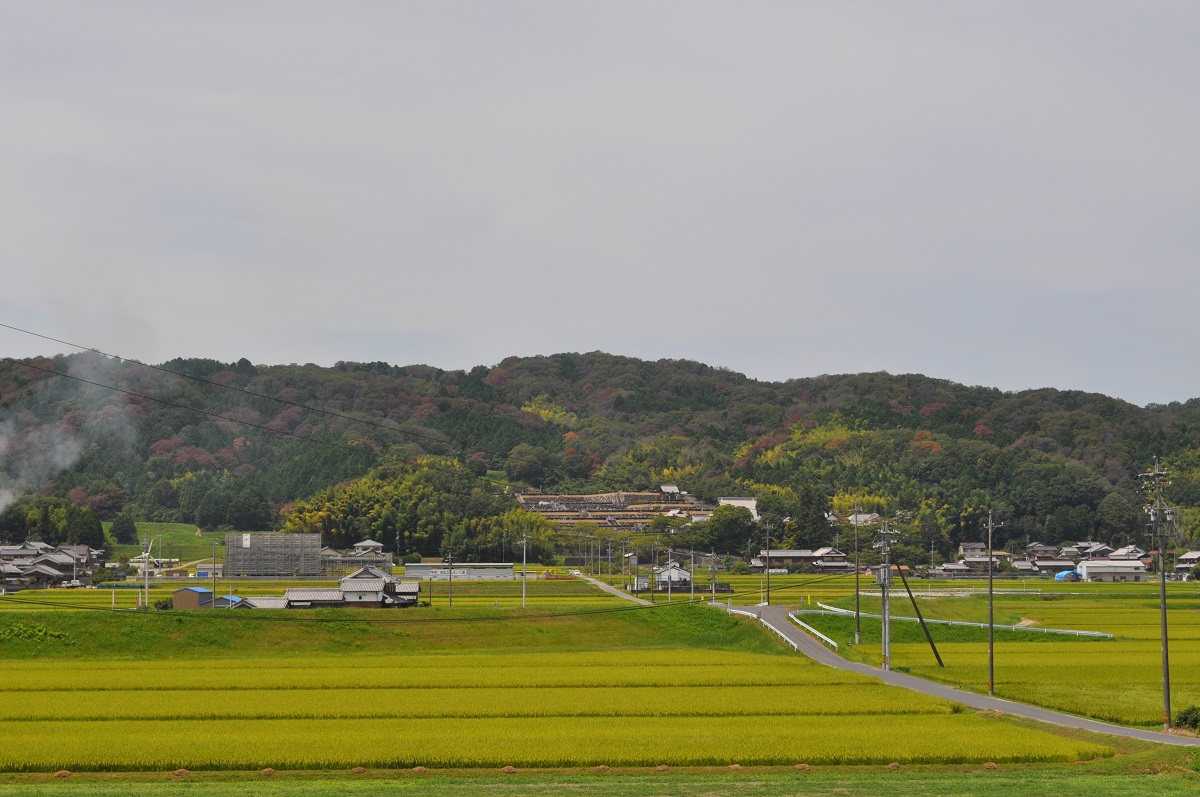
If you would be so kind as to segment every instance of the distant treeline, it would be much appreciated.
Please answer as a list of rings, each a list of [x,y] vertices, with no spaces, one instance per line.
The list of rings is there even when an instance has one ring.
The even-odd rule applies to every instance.
[[[1050,389],[1010,393],[913,375],[865,374],[764,382],[691,361],[645,361],[591,352],[509,360],[464,371],[375,363],[269,366],[178,358],[161,366],[188,378],[93,354],[27,360],[32,365],[119,388],[123,394],[13,363],[0,364],[0,410],[5,434],[0,489],[64,501],[104,518],[191,522],[205,528],[265,529],[299,525],[316,501],[350,502],[341,494],[366,477],[392,486],[384,507],[398,517],[416,496],[440,492],[438,478],[414,475],[455,462],[455,478],[481,485],[482,495],[411,524],[365,515],[329,535],[338,540],[363,532],[410,550],[440,550],[444,540],[491,535],[470,525],[514,510],[513,491],[647,490],[669,481],[704,500],[748,493],[778,504],[786,539],[820,543],[825,528],[814,520],[820,509],[847,511],[856,504],[901,520],[910,530],[913,549],[951,551],[961,540],[978,539],[989,509],[1003,523],[998,544],[1099,538],[1112,543],[1147,542],[1137,475],[1160,455],[1175,477],[1168,497],[1183,509],[1181,531],[1193,536],[1200,522],[1200,400],[1141,408],[1103,395]]]

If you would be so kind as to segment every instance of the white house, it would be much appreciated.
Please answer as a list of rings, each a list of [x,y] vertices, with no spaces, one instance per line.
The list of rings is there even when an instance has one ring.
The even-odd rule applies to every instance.
[[[1079,563],[1076,568],[1083,580],[1097,582],[1141,582],[1146,580],[1146,567],[1140,560],[1086,560]]]
[[[672,560],[666,566],[654,568],[654,576],[656,589],[666,589],[669,585],[673,587],[688,586],[691,582],[691,573]]]

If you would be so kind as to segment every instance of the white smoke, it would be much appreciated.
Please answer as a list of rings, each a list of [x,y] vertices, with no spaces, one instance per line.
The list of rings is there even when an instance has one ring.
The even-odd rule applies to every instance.
[[[126,396],[100,385],[116,385],[118,362],[92,353],[69,357],[66,373],[95,384],[89,384],[64,377],[48,377],[38,393],[12,407],[0,409],[0,512],[13,502],[18,494],[37,490],[62,471],[75,465],[84,453],[85,439],[101,433],[111,440],[114,436],[120,444],[132,444],[136,435],[135,421],[125,412]],[[40,412],[34,413],[28,406],[36,406]]]

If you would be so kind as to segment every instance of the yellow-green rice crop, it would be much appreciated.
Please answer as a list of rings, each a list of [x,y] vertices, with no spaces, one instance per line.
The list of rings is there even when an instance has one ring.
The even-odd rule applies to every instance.
[[[505,687],[465,688],[432,692],[420,689],[325,689],[305,691],[300,701],[292,690],[173,690],[167,693],[121,690],[85,692],[35,691],[21,692],[18,699],[0,701],[0,721],[25,721],[55,719],[228,719],[317,718],[324,719],[492,717],[673,717],[694,716],[729,717],[747,714],[804,716],[906,714],[947,714],[956,712],[956,705],[874,682],[850,685],[813,685],[773,687],[766,691],[756,686],[698,687],[551,687],[527,694]]]
[[[808,718],[770,716],[649,718],[565,718],[294,720],[41,721],[0,724],[0,771],[81,770],[275,768],[406,767],[420,765],[435,767],[541,767],[607,765],[632,766],[665,763],[679,765],[826,763],[1066,761],[1109,754],[1106,748],[972,715],[843,716]]]

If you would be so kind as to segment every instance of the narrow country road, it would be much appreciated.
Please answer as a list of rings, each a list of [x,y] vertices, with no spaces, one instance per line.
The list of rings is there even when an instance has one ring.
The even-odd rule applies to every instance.
[[[576,576],[586,581],[606,592],[640,605],[651,605],[650,601],[636,597],[590,576]]]
[[[973,693],[894,671],[886,671],[864,664],[848,661],[792,624],[788,618],[788,609],[780,606],[761,606],[738,610],[756,615],[761,622],[794,644],[797,651],[824,665],[877,678],[891,685],[902,687],[920,693],[961,703],[975,709],[996,711],[1057,725],[1111,735],[1180,746],[1200,746],[1200,738],[1180,736],[1110,724],[998,698]]]

